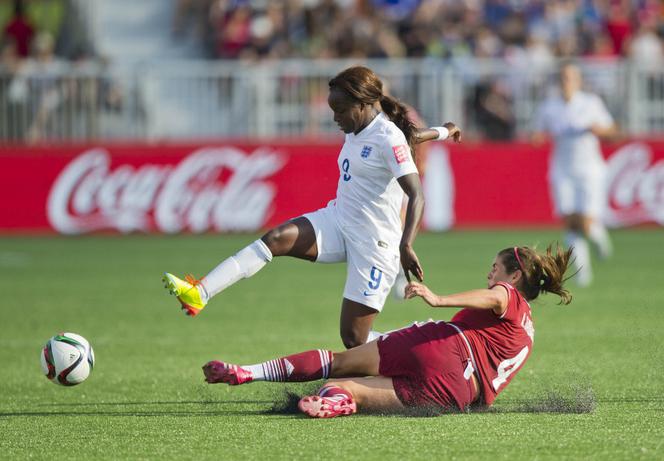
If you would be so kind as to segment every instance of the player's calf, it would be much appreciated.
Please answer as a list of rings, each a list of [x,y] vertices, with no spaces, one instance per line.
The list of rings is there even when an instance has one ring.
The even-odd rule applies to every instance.
[[[327,350],[312,350],[271,360],[253,365],[244,365],[240,366],[217,361],[210,361],[202,367],[208,383],[225,383],[231,385],[236,385],[256,381],[289,382],[297,382],[312,381],[320,379],[327,379],[330,375],[332,361],[334,356],[332,352]]]

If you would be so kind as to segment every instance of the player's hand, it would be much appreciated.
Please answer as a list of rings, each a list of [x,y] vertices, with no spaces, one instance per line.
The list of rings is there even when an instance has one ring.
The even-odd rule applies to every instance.
[[[406,286],[405,293],[405,299],[411,299],[417,296],[422,297],[425,302],[431,306],[436,307],[437,296],[425,285],[415,282],[411,282]]]
[[[423,281],[423,271],[416,254],[413,249],[410,245],[403,245],[400,247],[401,263],[406,277],[409,282],[411,281],[410,274],[414,275],[419,281]]]
[[[452,139],[455,142],[460,144],[461,140],[462,133],[459,127],[457,127],[454,123],[450,122],[448,122],[442,125],[448,129],[449,133],[448,135],[448,139]]]

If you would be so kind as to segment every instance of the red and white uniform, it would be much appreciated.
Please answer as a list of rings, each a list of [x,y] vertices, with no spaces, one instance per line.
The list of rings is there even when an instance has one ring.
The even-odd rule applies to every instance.
[[[467,308],[460,311],[454,316],[450,323],[459,328],[468,342],[473,352],[474,365],[480,384],[482,399],[486,405],[491,405],[497,396],[508,384],[530,355],[533,346],[534,330],[530,305],[514,287],[507,283],[500,282],[496,284],[504,287],[508,293],[508,306],[504,314],[499,317],[491,310],[471,309]]]
[[[391,332],[380,337],[377,344],[380,357],[379,374],[391,378],[397,396],[405,406],[433,406],[464,411],[473,403],[475,395],[471,377],[475,373],[480,386],[480,403],[490,405],[511,380],[529,356],[532,348],[534,334],[530,306],[517,290],[508,283],[498,283],[507,290],[509,298],[507,310],[500,318],[492,310],[464,309],[458,312],[450,322],[439,321],[422,323]]]
[[[381,336],[377,343],[380,358],[379,374],[391,378],[396,395],[405,406],[424,407],[436,407],[447,410],[458,410],[465,411],[474,401],[474,390],[471,378],[473,367],[469,366],[472,362],[470,351],[457,327],[443,321],[435,322],[431,321],[412,325]]]

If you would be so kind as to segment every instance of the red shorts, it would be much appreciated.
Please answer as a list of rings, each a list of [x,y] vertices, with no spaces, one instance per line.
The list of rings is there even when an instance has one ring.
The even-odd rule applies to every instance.
[[[431,406],[449,409],[465,410],[474,400],[474,390],[471,378],[467,380],[463,376],[470,359],[466,344],[455,328],[442,321],[426,323],[420,326],[416,325],[390,333],[380,338],[377,343],[380,357],[379,371],[381,376],[391,377],[396,394],[405,406]]]

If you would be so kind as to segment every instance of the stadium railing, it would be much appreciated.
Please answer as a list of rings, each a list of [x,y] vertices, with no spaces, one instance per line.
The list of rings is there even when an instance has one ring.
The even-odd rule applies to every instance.
[[[327,106],[328,80],[339,71],[358,61],[336,60],[314,61],[288,60],[253,64],[231,61],[194,61],[141,63],[126,67],[95,64],[60,63],[47,69],[26,65],[15,74],[0,71],[0,142],[80,141],[96,139],[155,140],[164,139],[180,140],[227,137],[258,138],[317,136],[338,132]],[[414,107],[428,124],[452,120],[460,122],[470,135],[482,135],[483,121],[477,117],[478,91],[496,87],[506,105],[515,137],[525,137],[530,130],[532,117],[538,104],[555,85],[556,65],[543,67],[490,60],[463,59],[450,62],[423,60],[373,60],[361,62],[375,70],[389,85],[391,93]],[[664,132],[664,69],[653,69],[620,60],[585,60],[580,63],[589,89],[601,95],[619,124],[631,135],[656,135]]]

